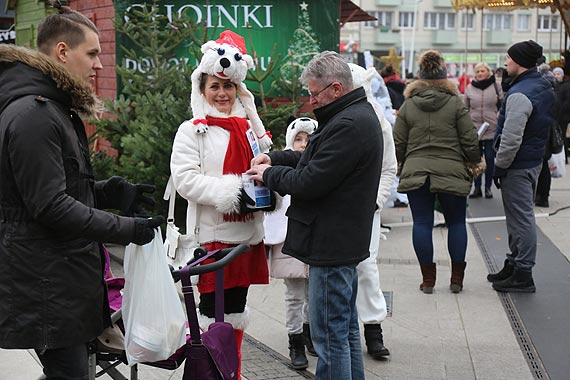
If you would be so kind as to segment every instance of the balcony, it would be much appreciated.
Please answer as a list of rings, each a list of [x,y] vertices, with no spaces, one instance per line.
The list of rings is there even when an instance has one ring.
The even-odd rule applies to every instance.
[[[375,5],[376,3],[376,6],[390,7],[395,6],[400,6],[402,2],[402,0],[376,0]],[[450,0],[446,0],[448,1]]]
[[[450,8],[452,7],[451,0],[432,0],[432,3],[433,7],[438,8]]]
[[[375,34],[375,44],[380,45],[388,45],[392,46],[397,44],[399,46],[401,39],[399,32],[395,32],[389,29],[380,28]]]
[[[487,45],[510,45],[512,41],[511,31],[507,30],[496,30],[492,31],[485,31],[485,41]]]
[[[457,32],[454,30],[434,30],[432,33],[432,43],[436,45],[449,45],[453,44],[457,42]]]

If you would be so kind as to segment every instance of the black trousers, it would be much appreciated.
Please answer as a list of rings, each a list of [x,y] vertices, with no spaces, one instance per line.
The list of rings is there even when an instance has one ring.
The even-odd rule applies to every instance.
[[[64,348],[54,349],[49,349],[42,353],[38,350],[35,350],[38,357],[44,367],[43,372],[46,377],[45,380],[88,380],[89,376],[88,369],[88,349],[87,344],[80,344],[78,345]]]
[[[536,194],[536,199],[548,200],[551,186],[551,176],[548,164],[548,159],[544,157],[541,171],[538,178]]]

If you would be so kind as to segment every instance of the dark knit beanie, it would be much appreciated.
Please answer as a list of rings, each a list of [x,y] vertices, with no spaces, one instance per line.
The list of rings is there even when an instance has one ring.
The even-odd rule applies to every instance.
[[[428,50],[421,55],[419,61],[419,73],[420,79],[447,79],[447,73],[443,57],[438,51],[432,50]]]
[[[543,48],[533,40],[529,40],[527,41],[523,41],[515,44],[510,47],[507,52],[511,59],[521,66],[525,68],[531,68],[536,66],[538,60],[542,58],[543,52]]]

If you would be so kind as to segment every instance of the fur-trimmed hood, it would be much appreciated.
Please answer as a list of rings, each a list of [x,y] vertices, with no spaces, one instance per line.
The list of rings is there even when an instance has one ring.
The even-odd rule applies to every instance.
[[[9,104],[18,98],[29,95],[39,95],[68,105],[82,115],[94,117],[101,109],[101,103],[95,95],[90,85],[75,77],[63,66],[42,53],[27,48],[6,44],[0,44],[0,112]]]
[[[404,95],[407,100],[411,100],[422,110],[428,112],[432,112],[441,108],[448,101],[451,96],[458,96],[459,92],[457,86],[451,81],[446,79],[424,80],[420,79],[415,81],[408,85],[404,92]]]

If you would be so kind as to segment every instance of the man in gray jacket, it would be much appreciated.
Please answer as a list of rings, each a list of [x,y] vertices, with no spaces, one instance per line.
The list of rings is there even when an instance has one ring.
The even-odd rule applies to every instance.
[[[531,270],[535,264],[537,245],[537,233],[533,208],[535,191],[553,116],[554,94],[551,84],[544,79],[536,69],[536,60],[542,57],[542,47],[533,40],[518,42],[509,48],[505,65],[509,76],[513,78],[499,113],[495,147],[496,151],[494,181],[497,187],[501,190],[507,226],[509,250],[503,269],[495,274],[489,274],[487,278],[495,290],[503,292],[536,292]]]
[[[317,107],[314,111],[320,127],[312,134],[304,152],[280,151],[257,156],[252,162],[252,169],[248,171],[254,180],[262,181],[270,188],[282,194],[291,194],[291,205],[287,211],[288,223],[286,239],[282,251],[310,265],[309,274],[309,307],[311,335],[318,358],[316,379],[331,379],[364,380],[364,370],[356,306],[356,299],[358,279],[356,265],[369,256],[369,247],[383,152],[383,141],[378,119],[362,88],[353,90],[352,72],[339,53],[325,51],[314,57],[304,70],[301,78],[308,84],[311,104]]]

